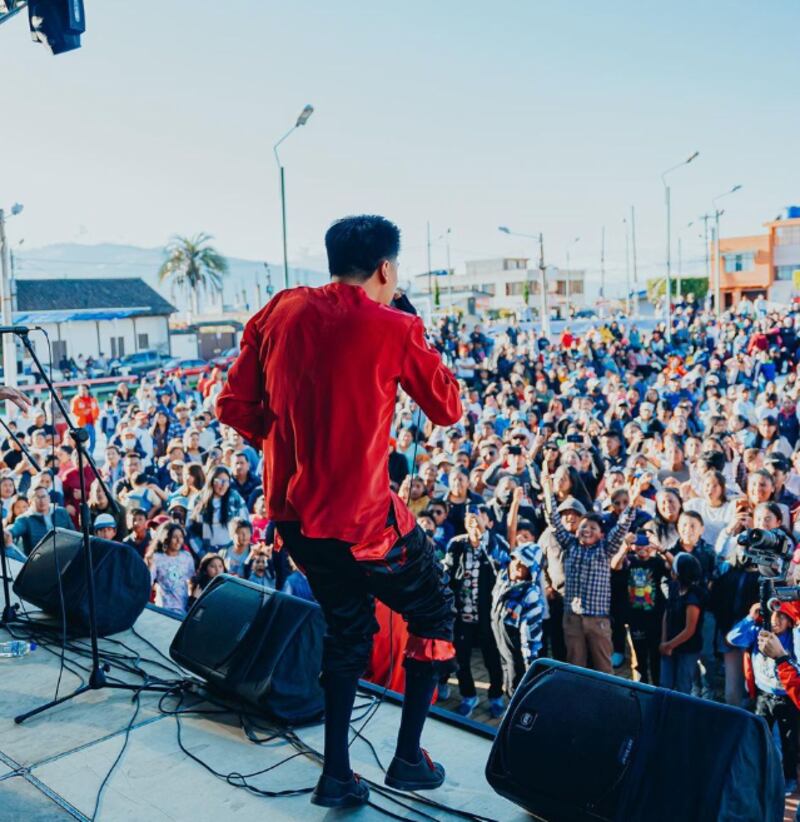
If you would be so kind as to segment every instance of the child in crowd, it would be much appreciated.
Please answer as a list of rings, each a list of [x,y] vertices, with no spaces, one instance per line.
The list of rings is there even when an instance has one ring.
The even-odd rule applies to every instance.
[[[252,533],[252,528],[249,521],[243,518],[236,518],[231,521],[229,528],[233,542],[231,546],[219,552],[225,560],[230,574],[241,577],[245,577],[245,566],[250,556]]]
[[[271,561],[271,549],[261,543],[260,545],[253,547],[247,562],[244,567],[243,577],[250,582],[265,588],[276,589],[276,580],[275,571]]]
[[[547,601],[544,595],[543,550],[533,542],[533,525],[526,521],[519,521],[516,532],[516,549],[512,551],[508,565],[499,572],[492,593],[492,627],[500,654],[503,669],[504,687],[508,697],[513,694],[525,672],[542,650],[542,624],[548,614]]]
[[[658,685],[660,680],[660,658],[659,646],[661,642],[664,601],[661,584],[669,574],[669,564],[672,558],[671,554],[661,550],[646,528],[634,534],[628,534],[620,550],[611,561],[612,570],[624,570],[627,596],[626,602],[625,621],[629,628],[635,655],[634,670],[641,682]]]
[[[745,650],[745,675],[749,693],[755,700],[755,713],[766,720],[771,729],[777,726],[787,794],[793,792],[797,786],[798,724],[800,712],[788,696],[778,676],[775,660],[762,654],[758,647],[758,636],[763,624],[759,604],[752,605],[748,616],[738,622],[727,634],[727,642],[731,645]],[[795,613],[787,603],[782,603],[780,609],[770,613],[771,632],[777,636],[784,648],[787,656],[794,660],[793,630],[795,625]]]
[[[672,578],[668,588],[668,595],[662,623],[662,641],[659,647],[661,655],[660,683],[662,687],[688,694],[692,691],[693,680],[702,648],[702,630],[703,614],[706,603],[706,591],[703,582],[703,572],[700,562],[692,553],[683,552],[674,557],[672,569]]]

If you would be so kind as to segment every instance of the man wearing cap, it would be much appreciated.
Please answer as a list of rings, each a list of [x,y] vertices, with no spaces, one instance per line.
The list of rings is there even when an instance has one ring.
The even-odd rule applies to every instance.
[[[551,658],[566,661],[566,648],[563,625],[565,584],[565,576],[563,550],[552,528],[549,524],[538,539],[544,555],[544,565],[545,595],[548,601],[549,615],[544,624],[545,644],[549,643]],[[580,519],[587,513],[581,502],[570,496],[564,499],[557,508],[565,529],[572,534],[576,533]]]
[[[343,218],[332,225],[325,237],[332,283],[318,288],[298,287],[281,291],[245,325],[240,353],[217,400],[217,418],[263,449],[266,508],[291,556],[303,568],[328,625],[322,654],[325,701],[324,766],[311,802],[330,808],[366,804],[370,791],[349,768],[349,728],[358,679],[368,664],[375,629],[374,597],[407,618],[406,690],[395,755],[387,771],[386,784],[399,789],[422,790],[440,786],[445,770],[421,752],[420,737],[437,681],[454,666],[452,594],[445,585],[432,546],[403,501],[390,491],[387,448],[399,385],[416,401],[434,425],[452,426],[463,416],[458,382],[426,340],[424,324],[406,298],[396,298],[400,230],[381,216]]]

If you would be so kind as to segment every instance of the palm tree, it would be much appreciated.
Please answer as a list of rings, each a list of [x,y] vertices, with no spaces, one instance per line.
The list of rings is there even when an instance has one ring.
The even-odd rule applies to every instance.
[[[208,244],[212,236],[202,232],[192,237],[174,236],[164,250],[165,259],[159,270],[158,275],[161,282],[170,280],[173,285],[183,289],[189,298],[193,314],[199,313],[199,292],[222,291],[223,278],[228,272],[228,261],[212,246]]]

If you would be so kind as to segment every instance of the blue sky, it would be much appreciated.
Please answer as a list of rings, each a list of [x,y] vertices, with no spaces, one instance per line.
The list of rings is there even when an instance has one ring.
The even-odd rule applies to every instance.
[[[56,57],[29,41],[24,14],[0,27],[2,155],[0,159],[0,203],[23,202],[27,209],[8,229],[29,248],[63,241],[161,246],[173,232],[210,231],[224,253],[275,262],[281,257],[278,179],[271,148],[307,101],[317,108],[309,123],[283,146],[288,188],[290,258],[300,261],[322,255],[324,229],[338,215],[368,211],[385,213],[404,231],[406,273],[425,269],[425,223],[430,219],[435,236],[452,227],[452,259],[457,266],[469,258],[529,252],[527,243],[497,233],[499,223],[523,232],[544,231],[548,262],[561,263],[568,240],[581,236],[571,258],[597,276],[601,226],[606,225],[608,279],[621,281],[624,270],[624,216],[636,205],[639,257],[645,274],[663,273],[664,233],[662,171],[698,149],[701,157],[672,176],[675,229],[683,234],[685,259],[700,260],[704,245],[686,224],[711,207],[711,198],[738,183],[744,188],[727,201],[724,233],[755,233],[787,204],[800,202],[800,109],[798,105],[800,6],[793,0],[648,3],[618,2],[419,2],[389,3],[249,0],[165,0],[157,4],[112,0],[85,0],[88,29],[82,50]],[[444,245],[434,247],[433,267],[444,267]]]

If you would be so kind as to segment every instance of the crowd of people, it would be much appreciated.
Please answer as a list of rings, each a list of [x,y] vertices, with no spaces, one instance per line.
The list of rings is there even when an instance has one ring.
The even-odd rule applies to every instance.
[[[596,320],[562,332],[557,341],[540,338],[535,327],[504,319],[471,326],[443,316],[429,330],[429,339],[451,366],[462,387],[463,417],[453,427],[437,428],[405,394],[399,400],[387,457],[391,483],[432,541],[455,595],[458,713],[469,717],[479,702],[472,669],[474,650],[480,650],[489,679],[489,712],[498,717],[531,662],[542,655],[741,706],[752,705],[779,733],[788,788],[795,786],[798,712],[777,676],[775,660],[759,650],[758,570],[745,556],[738,537],[751,528],[781,529],[795,542],[800,536],[800,312],[792,306],[773,311],[762,301],[718,319],[691,300],[675,306],[671,335],[661,325],[646,333],[634,320]],[[97,401],[88,385],[80,386],[70,409],[79,425],[88,428],[111,500],[87,468],[88,505],[95,535],[128,543],[151,568],[155,603],[182,616],[212,578],[223,571],[313,600],[306,578],[289,560],[264,512],[262,471],[257,446],[217,421],[214,408],[225,374],[216,368],[193,385],[179,375],[120,384],[112,396]],[[77,527],[81,500],[76,454],[64,422],[38,399],[29,411],[9,424],[39,464],[35,467],[9,436],[3,444],[0,499],[8,548],[24,558],[52,525]],[[787,606],[770,619],[790,660],[797,654],[798,612]],[[451,684],[441,682],[438,699],[448,699]]]
[[[111,396],[98,403],[88,384],[79,385],[69,404],[75,426],[87,430],[90,451],[97,458],[103,482],[99,482],[88,465],[84,465],[84,481],[92,533],[99,538],[123,542],[137,552],[150,569],[153,583],[152,602],[182,617],[211,580],[220,573],[230,573],[267,588],[286,590],[297,596],[312,598],[305,580],[284,553],[273,554],[274,528],[265,518],[259,454],[234,431],[216,423],[213,403],[223,384],[221,371],[215,369],[192,385],[179,375],[140,381],[135,387],[122,381]],[[10,434],[2,444],[0,487],[5,542],[11,554],[23,560],[52,527],[80,528],[81,488],[77,454],[65,421],[39,398],[34,398],[30,408],[9,423]]]

